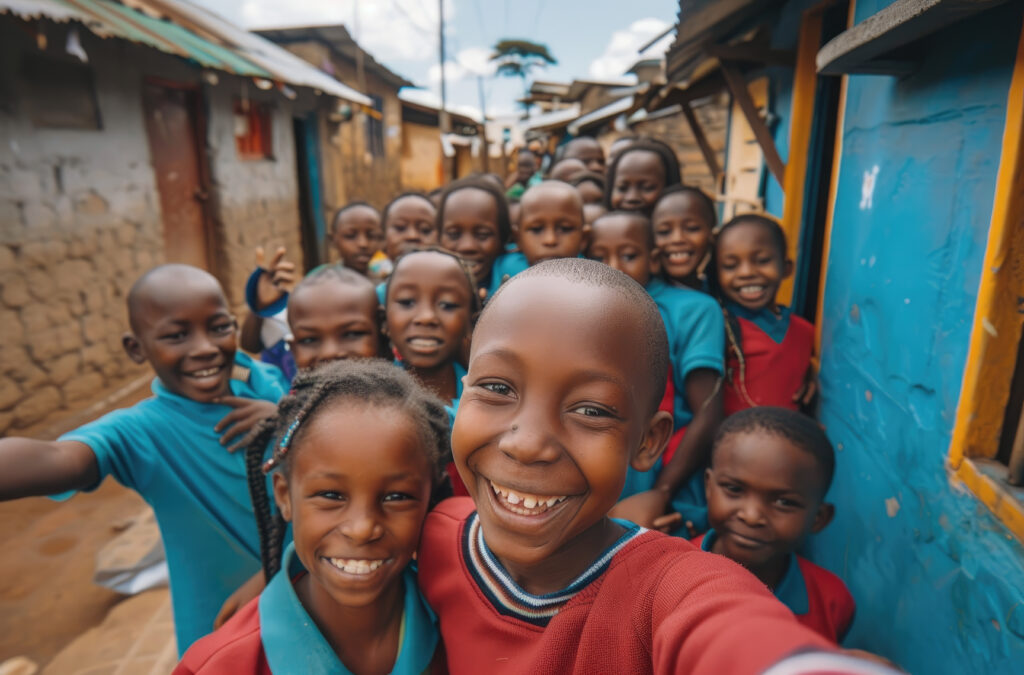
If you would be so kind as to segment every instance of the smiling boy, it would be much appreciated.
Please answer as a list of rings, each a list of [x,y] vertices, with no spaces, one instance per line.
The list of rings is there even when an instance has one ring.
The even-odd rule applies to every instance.
[[[134,284],[127,298],[131,331],[122,338],[126,352],[135,363],[149,362],[157,376],[152,386],[154,396],[126,409],[117,410],[52,442],[13,437],[0,440],[0,500],[97,488],[107,474],[138,493],[155,509],[168,561],[177,642],[180,654],[198,638],[212,630],[214,619],[224,600],[259,568],[259,547],[242,454],[231,454],[222,447],[216,427],[233,405],[236,413],[260,415],[270,411],[288,387],[279,370],[236,352],[236,324],[217,280],[205,271],[184,265],[163,265],[148,272]]]
[[[643,472],[656,462],[672,430],[671,414],[658,410],[668,365],[668,345],[658,309],[642,287],[623,274],[595,261],[564,259],[536,265],[507,283],[484,311],[475,331],[464,394],[453,430],[452,447],[456,465],[473,499],[450,499],[427,517],[420,553],[420,585],[439,616],[451,672],[528,673],[758,672],[800,650],[825,648],[827,642],[795,621],[757,579],[726,559],[709,556],[686,542],[607,517],[622,490],[628,465]]]
[[[537,184],[526,191],[521,200],[521,214],[516,236],[520,251],[529,265],[557,258],[578,257],[584,247],[589,227],[584,224],[582,198],[577,190],[567,183],[551,180]]]

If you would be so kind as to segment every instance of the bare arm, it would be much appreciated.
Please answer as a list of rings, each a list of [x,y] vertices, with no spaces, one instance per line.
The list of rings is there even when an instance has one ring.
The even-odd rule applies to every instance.
[[[721,375],[712,369],[698,368],[687,374],[684,385],[686,399],[694,415],[678,448],[670,461],[661,471],[653,489],[664,491],[670,496],[707,462],[712,441],[722,418],[722,396],[720,382]]]
[[[264,348],[261,337],[261,330],[263,322],[263,318],[254,313],[249,313],[243,321],[241,328],[239,341],[242,349],[251,354],[259,354]]]
[[[100,476],[96,457],[89,445],[76,441],[45,441],[13,437],[0,440],[0,500],[8,500],[31,496],[41,496],[89,487],[97,482]]]

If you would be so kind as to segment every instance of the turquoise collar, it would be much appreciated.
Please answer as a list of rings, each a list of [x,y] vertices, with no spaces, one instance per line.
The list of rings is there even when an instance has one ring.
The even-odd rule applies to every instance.
[[[791,308],[783,306],[778,306],[779,312],[777,316],[771,309],[766,308],[754,311],[733,302],[726,302],[726,308],[732,315],[752,322],[764,332],[777,344],[781,344],[784,340],[790,324]]]
[[[803,615],[809,613],[809,600],[805,581],[795,554],[789,554],[787,568],[780,582],[773,591],[774,595],[796,615]],[[717,535],[712,528],[705,534],[701,544],[701,549],[710,553]]]
[[[353,675],[339,659],[297,597],[292,583],[290,571],[303,568],[294,553],[294,545],[290,544],[284,554],[282,570],[274,576],[258,599],[261,639],[270,669],[276,675],[319,673],[325,675]],[[420,675],[428,668],[434,655],[438,640],[436,618],[419,593],[415,573],[411,567],[403,571],[404,597],[404,609],[401,638],[398,656],[392,673],[396,675]]]

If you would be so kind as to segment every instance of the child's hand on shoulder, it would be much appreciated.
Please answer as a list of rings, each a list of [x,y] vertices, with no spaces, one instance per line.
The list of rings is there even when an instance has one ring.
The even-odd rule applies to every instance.
[[[262,270],[257,287],[257,297],[260,309],[269,306],[291,291],[295,283],[295,264],[283,258],[287,250],[283,247],[279,247],[268,264],[265,259],[265,252],[263,247],[256,247],[255,254],[257,267]]]
[[[620,501],[609,512],[610,517],[627,520],[643,527],[668,533],[683,519],[679,513],[666,514],[669,502],[669,496],[667,492],[659,489],[653,489],[638,493]]]
[[[235,409],[222,418],[214,428],[217,433],[222,433],[220,443],[226,445],[229,452],[234,452],[240,448],[245,437],[258,423],[276,413],[277,407],[275,403],[260,399],[253,399],[231,396],[226,396],[215,400],[216,403],[229,406]]]
[[[818,391],[817,368],[813,358],[812,363],[805,373],[804,380],[801,386],[793,396],[792,401],[804,408],[810,407]]]

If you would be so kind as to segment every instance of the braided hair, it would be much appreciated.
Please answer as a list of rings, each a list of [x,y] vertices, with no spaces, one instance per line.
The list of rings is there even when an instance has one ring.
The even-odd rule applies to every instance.
[[[727,344],[727,353],[732,352],[736,356],[739,369],[738,378],[738,392],[746,404],[751,407],[757,406],[747,390],[746,383],[746,365],[743,351],[740,327],[738,320],[728,308],[720,282],[718,272],[718,246],[726,232],[741,225],[750,224],[765,228],[769,233],[780,254],[782,260],[786,260],[787,248],[785,233],[777,220],[765,214],[745,213],[734,217],[718,229],[711,251],[711,258],[708,266],[712,271],[707,277],[709,290],[722,306],[724,315]],[[728,380],[732,381],[732,373],[727,373]]]
[[[286,524],[281,516],[271,508],[271,499],[266,488],[265,475],[278,467],[288,476],[292,457],[313,417],[337,403],[391,407],[407,414],[418,430],[422,448],[431,461],[432,504],[444,496],[444,466],[450,456],[449,418],[443,403],[416,381],[412,375],[382,359],[350,360],[327,363],[315,369],[299,373],[293,382],[291,391],[279,403],[276,413],[259,424],[247,438],[245,459],[248,483],[260,539],[260,552],[265,579],[269,580],[280,569],[283,541]],[[267,446],[273,441],[271,457],[264,462]]]

